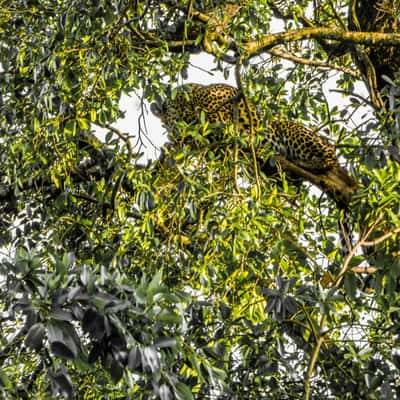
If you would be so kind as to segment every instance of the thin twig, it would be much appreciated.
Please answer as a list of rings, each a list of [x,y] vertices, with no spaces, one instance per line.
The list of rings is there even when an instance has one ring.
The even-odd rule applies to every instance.
[[[362,245],[366,247],[374,246],[384,241],[390,237],[400,232],[400,227],[398,227],[393,230],[387,233],[376,239],[369,241],[363,241]]]
[[[256,153],[254,146],[255,129],[254,125],[253,117],[250,109],[249,104],[243,90],[242,79],[240,72],[241,65],[242,65],[243,60],[240,56],[236,65],[235,70],[236,79],[239,90],[242,94],[242,98],[244,102],[246,110],[247,115],[249,119],[250,125],[250,131],[249,144],[252,156],[253,162],[253,168],[255,176],[256,185],[257,191],[256,195],[257,199],[261,196],[261,186],[259,174],[257,158]]]
[[[131,144],[129,135],[123,133],[116,128],[111,125],[107,124],[102,125],[98,124],[95,124],[102,128],[108,129],[109,130],[114,133],[121,139],[124,141],[128,150],[129,158],[132,159],[133,155],[133,153],[132,144]]]
[[[356,266],[358,267],[353,267],[349,270],[352,272],[358,274],[372,274],[376,273],[377,269],[376,267],[372,266]]]

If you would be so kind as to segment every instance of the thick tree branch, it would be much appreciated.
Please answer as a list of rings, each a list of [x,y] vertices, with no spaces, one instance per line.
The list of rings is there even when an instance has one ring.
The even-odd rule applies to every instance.
[[[244,51],[250,56],[252,56],[280,44],[301,40],[318,39],[324,39],[361,44],[372,46],[382,45],[387,46],[400,46],[400,34],[394,33],[366,32],[360,32],[344,31],[336,29],[315,27],[317,28],[306,28],[273,34],[269,34],[258,40],[248,42],[243,45]]]
[[[277,162],[281,165],[284,170],[292,172],[296,175],[301,177],[310,182],[318,187],[336,201],[343,205],[347,205],[350,201],[356,189],[355,185],[351,185],[338,178],[334,172],[328,171],[325,173],[320,173],[316,175],[311,172],[304,169],[280,156],[276,157]]]
[[[313,39],[318,39],[335,40],[343,42],[349,42],[371,46],[383,45],[386,46],[400,46],[400,34],[394,33],[370,32],[350,31],[340,30],[336,28],[314,27],[307,27],[300,29],[266,35],[262,38],[257,40],[246,42],[241,46],[247,54],[251,55],[275,46],[281,44],[295,41]],[[191,14],[203,23],[208,23],[211,19],[209,15],[196,11]],[[219,37],[214,39],[224,44],[233,43],[233,39],[228,39],[219,35]]]
[[[400,47],[400,34],[396,33],[387,33],[372,31],[349,31],[342,29],[310,26],[305,28],[272,34],[265,35],[262,39],[241,43],[237,43],[229,34],[226,30],[221,31],[221,27],[217,28],[213,22],[213,18],[206,14],[194,10],[191,15],[201,23],[207,25],[203,42],[204,48],[207,52],[221,56],[222,51],[219,47],[211,45],[214,43],[228,49],[236,51],[240,48],[246,58],[251,58],[263,52],[267,52],[299,63],[305,63],[303,58],[282,53],[280,50],[273,50],[274,47],[281,44],[304,40],[316,39],[320,42],[327,41],[336,41],[342,43],[349,43],[353,45],[365,45],[371,47],[383,46],[392,47]],[[346,71],[342,72],[350,73],[353,77],[355,75],[354,71]]]

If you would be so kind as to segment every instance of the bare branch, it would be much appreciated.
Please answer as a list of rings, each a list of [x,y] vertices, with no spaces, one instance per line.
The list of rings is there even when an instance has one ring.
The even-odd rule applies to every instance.
[[[374,246],[384,241],[394,235],[400,232],[400,227],[398,227],[393,230],[387,233],[376,239],[369,241],[364,241],[363,240],[362,245],[367,247]]]
[[[377,270],[377,268],[373,266],[356,266],[358,267],[353,267],[350,269],[353,273],[362,274],[374,274]]]
[[[325,63],[321,62],[300,57],[293,54],[287,52],[282,49],[278,48],[274,48],[267,51],[267,52],[272,55],[300,64],[314,66],[314,67],[332,69],[343,72],[357,79],[361,79],[361,77],[357,70],[343,66],[334,64]]]

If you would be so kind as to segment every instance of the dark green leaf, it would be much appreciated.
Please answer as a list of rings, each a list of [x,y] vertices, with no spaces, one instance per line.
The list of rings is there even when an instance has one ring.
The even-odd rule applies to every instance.
[[[30,328],[25,338],[25,343],[27,346],[32,348],[37,351],[42,347],[43,341],[45,334],[45,326],[41,323],[36,323]]]

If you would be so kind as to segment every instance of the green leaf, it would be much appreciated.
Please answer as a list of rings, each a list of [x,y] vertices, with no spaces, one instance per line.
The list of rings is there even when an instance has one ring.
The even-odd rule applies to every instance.
[[[77,125],[77,121],[75,120],[68,120],[65,126],[65,130],[64,128],[65,133],[71,135],[75,136],[76,132]]]
[[[175,338],[169,337],[160,337],[156,339],[155,339],[154,343],[156,347],[161,348],[175,347],[177,343],[177,341]]]
[[[77,118],[76,120],[78,123],[79,128],[83,130],[88,130],[90,127],[90,123],[87,119],[83,118]]]
[[[48,338],[52,352],[58,357],[63,359],[70,360],[74,359],[78,356],[79,352],[79,338],[75,330],[69,322],[53,320],[47,324]]]
[[[41,349],[45,335],[45,328],[44,324],[41,323],[37,323],[30,327],[30,328],[25,338],[25,345],[37,351]]]
[[[152,279],[149,283],[148,286],[147,291],[153,295],[159,291],[161,287],[162,283],[162,272],[161,270],[157,270]]]
[[[66,269],[71,268],[74,263],[76,258],[74,252],[67,252],[69,253],[65,253],[63,257],[63,264],[65,265]]]
[[[158,318],[160,321],[174,323],[181,323],[182,321],[182,316],[170,310],[164,309],[158,314]]]
[[[128,359],[128,369],[133,372],[135,372],[140,366],[142,362],[141,359],[141,354],[140,350],[138,346],[134,346],[129,352]]]
[[[193,400],[194,398],[192,393],[188,386],[183,383],[180,382],[175,385],[174,386],[174,391],[176,396],[178,400]]]
[[[90,109],[90,121],[92,122],[96,122],[97,117],[96,110],[92,109],[91,111]]]
[[[13,385],[12,383],[6,374],[3,370],[0,370],[0,387],[4,387],[5,388],[11,392],[13,391]]]
[[[346,273],[344,277],[344,286],[346,291],[346,295],[350,297],[353,301],[356,297],[357,293],[357,280],[354,274],[352,273]]]

